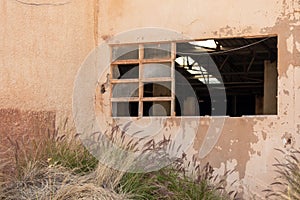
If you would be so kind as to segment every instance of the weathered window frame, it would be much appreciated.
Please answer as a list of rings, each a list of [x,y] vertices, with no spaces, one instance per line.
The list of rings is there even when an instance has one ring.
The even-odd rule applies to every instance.
[[[138,102],[138,118],[145,117],[143,113],[144,102],[170,102],[170,112],[168,116],[175,117],[175,70],[176,48],[176,42],[160,42],[160,44],[170,44],[171,47],[170,56],[169,58],[159,58],[145,59],[144,56],[145,55],[144,46],[150,44],[158,44],[157,42],[155,43],[148,43],[138,44],[138,59],[117,60],[119,59],[113,60],[112,56],[113,52],[113,48],[120,46],[129,45],[127,44],[115,44],[110,46],[111,57],[110,58],[111,62],[110,67],[110,96],[111,116],[116,117],[121,117],[119,116],[114,116],[113,109],[113,103],[126,102]],[[158,82],[171,82],[171,97],[144,97],[144,83],[155,83]],[[149,63],[153,64],[157,63],[161,64],[162,63],[171,63],[171,72],[170,77],[163,77],[145,78],[143,77],[144,69],[144,65]],[[124,79],[117,79],[113,77],[113,68],[122,64],[138,64],[139,69],[139,73],[138,78]],[[125,84],[132,83],[138,83],[138,97],[113,97],[113,93],[112,93],[114,85],[121,83]],[[128,117],[133,117],[131,116],[125,116]]]

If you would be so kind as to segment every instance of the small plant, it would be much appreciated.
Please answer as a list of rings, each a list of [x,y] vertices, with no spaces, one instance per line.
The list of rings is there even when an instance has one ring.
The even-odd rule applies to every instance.
[[[295,200],[300,200],[300,159],[299,161],[300,151],[298,150],[290,150],[290,152],[285,152],[279,149],[275,149],[280,152],[284,155],[284,159],[283,160],[275,159],[276,160],[276,164],[272,165],[276,167],[276,171],[278,175],[275,179],[275,180],[277,180],[270,185],[274,188],[265,190],[263,191],[266,192],[266,198],[269,199]]]

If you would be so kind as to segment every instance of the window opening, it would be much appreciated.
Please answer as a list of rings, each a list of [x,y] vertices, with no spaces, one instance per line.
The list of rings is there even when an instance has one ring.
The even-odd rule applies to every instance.
[[[158,43],[123,45],[112,45],[111,83],[112,95],[111,94],[112,110],[112,116],[169,116],[192,115],[212,115],[212,110],[217,109],[213,107],[215,100],[210,99],[210,92],[213,91],[218,95],[218,89],[224,85],[226,93],[226,115],[232,116],[274,114],[277,114],[277,80],[278,76],[277,67],[277,37],[270,37],[244,38],[222,38],[198,41]],[[187,83],[191,85],[197,97],[196,99],[186,96],[181,96],[180,91],[185,89]],[[175,70],[189,81],[184,83],[175,75]],[[199,106],[200,114],[193,113],[193,106]],[[216,66],[217,71],[213,70],[212,65]],[[179,101],[184,101],[180,108]]]

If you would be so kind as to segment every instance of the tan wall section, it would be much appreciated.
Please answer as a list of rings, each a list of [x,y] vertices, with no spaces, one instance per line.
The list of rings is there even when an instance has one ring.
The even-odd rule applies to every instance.
[[[20,1],[14,0],[1,0],[0,5],[0,108],[16,108],[26,110],[71,110],[72,93],[73,83],[78,69],[89,52],[94,46],[94,1],[69,0],[46,0],[40,1],[24,0]],[[39,5],[31,5],[32,2],[39,2]]]
[[[283,1],[271,1],[267,0],[263,1],[258,0],[250,1],[245,0],[241,1],[235,0],[219,0],[214,2],[202,0],[191,0],[187,1],[179,0],[167,0],[163,1],[157,0],[150,1],[142,0],[98,0],[101,4],[100,9],[100,21],[99,32],[102,37],[106,38],[121,32],[140,27],[161,27],[174,30],[191,37],[194,39],[198,39],[216,37],[223,37],[236,35],[242,35],[263,34],[262,29],[266,27],[271,27],[275,25],[277,19],[281,13]]]

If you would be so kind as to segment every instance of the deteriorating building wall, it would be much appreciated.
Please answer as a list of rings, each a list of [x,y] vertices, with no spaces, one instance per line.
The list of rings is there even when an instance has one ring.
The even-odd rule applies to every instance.
[[[273,178],[271,170],[276,154],[274,148],[286,148],[290,146],[299,147],[300,137],[300,80],[296,77],[300,77],[300,4],[298,0],[263,1],[259,0],[247,1],[232,0],[208,1],[191,0],[187,1],[177,0],[153,1],[129,0],[44,0],[38,2],[31,0],[1,0],[0,6],[0,121],[10,123],[2,123],[0,127],[1,138],[10,131],[16,131],[21,134],[29,133],[32,129],[14,129],[14,125],[29,127],[38,121],[49,122],[43,127],[52,127],[53,122],[59,123],[59,119],[70,114],[72,107],[72,100],[73,84],[80,65],[91,50],[102,42],[108,41],[118,33],[141,27],[157,27],[174,30],[194,39],[201,39],[246,36],[278,35],[278,115],[256,116],[248,116],[233,118],[226,117],[222,133],[216,145],[210,153],[204,157],[204,161],[208,161],[220,172],[231,169],[237,169],[228,179],[228,183],[236,179],[240,180],[233,186],[239,188],[244,197],[261,196],[261,189],[266,188]],[[203,142],[206,131],[213,118],[209,117],[197,118],[202,129],[198,129],[197,136],[189,152],[190,155],[198,154]],[[291,138],[291,144],[284,144],[286,138]],[[177,123],[170,122],[174,127]],[[31,114],[33,120],[28,120]]]
[[[234,118],[226,117],[221,136],[213,149],[202,161],[209,161],[220,173],[232,169],[238,170],[228,178],[228,182],[238,179],[240,181],[234,185],[243,193],[245,198],[252,196],[262,197],[261,190],[267,187],[269,183],[273,181],[272,168],[276,154],[275,148],[299,147],[300,132],[299,97],[299,84],[300,50],[300,2],[296,0],[270,1],[217,1],[213,2],[193,0],[183,2],[179,0],[171,1],[143,1],[135,0],[131,1],[109,0],[100,1],[98,39],[108,41],[118,33],[142,27],[159,27],[176,31],[194,39],[202,39],[247,36],[255,36],[278,35],[278,115],[246,116]],[[205,135],[213,117],[201,117],[198,132],[192,148],[189,153],[197,155],[203,143]],[[291,137],[291,144],[287,144],[283,141],[288,141]]]

